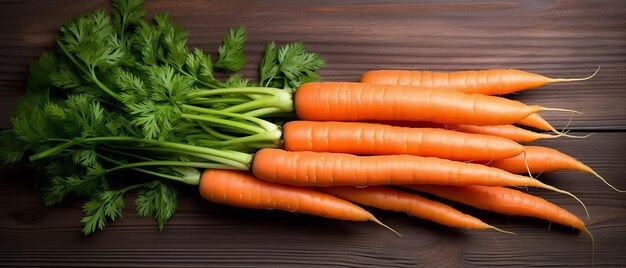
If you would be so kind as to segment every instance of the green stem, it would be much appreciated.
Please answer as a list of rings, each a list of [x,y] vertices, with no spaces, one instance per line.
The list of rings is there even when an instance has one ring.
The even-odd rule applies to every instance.
[[[187,177],[171,175],[144,169],[136,167],[132,167],[133,170],[147,174],[163,178],[181,182],[192,185],[199,185],[199,177],[195,178],[191,177]],[[99,154],[99,157],[105,160],[118,165],[124,165],[124,163],[115,160]],[[136,187],[145,185],[152,182],[150,182],[141,184],[128,186],[131,187]]]
[[[205,154],[194,153],[190,152],[186,152],[185,155],[191,156],[206,160],[211,161],[217,162],[232,167],[231,169],[238,169],[245,170],[249,169],[249,165],[245,165],[239,162],[233,160],[225,159]],[[165,148],[142,148],[139,150],[144,150],[151,151],[171,153],[176,153],[181,154],[178,151]]]
[[[243,87],[239,88],[228,88],[198,91],[188,94],[187,98],[194,98],[212,96],[226,94],[231,95],[235,93],[245,94],[251,97],[257,94],[262,94],[269,95],[276,99],[270,99],[262,98],[258,99],[255,97],[256,100],[251,102],[259,100],[265,100],[263,104],[252,108],[259,108],[265,106],[277,107],[286,112],[292,112],[294,108],[293,95],[288,91],[276,88],[262,87]],[[239,109],[241,108],[233,108],[233,110]]]
[[[136,158],[145,161],[153,161],[156,159],[153,159],[146,157],[130,153],[118,150],[106,148],[107,147],[103,147],[98,149],[111,153],[129,157]]]
[[[219,118],[211,116],[204,116],[193,114],[188,114],[184,113],[180,115],[183,118],[203,121],[216,123],[229,126],[238,129],[245,130],[249,131],[253,133],[261,133],[266,131],[265,129],[241,122]]]
[[[185,104],[184,103],[183,108],[188,109],[195,112],[207,114],[223,116],[241,119],[254,123],[262,127],[266,131],[272,131],[277,129],[278,127],[274,124],[265,120],[254,117],[232,112],[203,108]]]
[[[185,138],[191,140],[195,140],[200,139],[216,141],[220,141],[222,140],[214,136],[206,133],[199,133],[197,134],[185,135]]]
[[[244,103],[236,105],[231,106],[220,110],[220,111],[227,112],[236,112],[247,111],[259,108],[270,106],[279,101],[279,97],[277,96],[269,96],[271,97],[267,97],[260,99],[258,99]]]
[[[282,113],[284,112],[279,108],[275,107],[268,107],[266,108],[262,108],[247,112],[243,114],[247,116],[260,117],[268,115],[272,115]]]
[[[250,166],[253,157],[250,154],[232,151],[221,150],[197,146],[178,143],[130,137],[118,136],[113,137],[99,137],[70,140],[65,143],[40,153],[31,156],[29,161],[34,161],[53,156],[60,153],[65,149],[70,147],[76,144],[87,143],[112,142],[132,142],[142,144],[155,145],[156,147],[167,148],[179,153],[189,153],[204,154],[208,156],[215,157],[218,161],[215,162],[231,162],[230,160],[237,162],[239,164],[236,168],[243,169]],[[140,149],[140,146],[135,146],[130,148]]]
[[[197,98],[190,100],[187,101],[188,103],[193,104],[207,105],[216,104],[236,104],[248,102],[251,100],[246,98],[226,97],[221,97],[219,98]]]
[[[110,172],[122,169],[138,167],[153,166],[168,166],[189,167],[209,169],[216,169],[228,167],[226,165],[213,163],[201,162],[193,162],[179,161],[167,160],[165,161],[153,161],[137,162],[126,164],[120,165],[116,167],[106,170],[106,172]]]
[[[121,101],[121,99],[120,95],[116,93],[105,85],[98,79],[94,69],[93,70],[93,66],[90,70],[92,81],[102,89],[108,94],[114,98],[119,101]]]
[[[206,144],[212,145],[216,147],[220,147],[227,146],[235,144],[240,144],[253,142],[266,141],[271,141],[275,145],[279,144],[282,132],[277,130],[265,133],[261,133],[244,137],[221,141],[217,141],[210,143]]]
[[[202,129],[206,131],[208,133],[222,140],[228,140],[237,138],[237,137],[221,133],[208,126],[203,122],[198,122],[198,123]]]
[[[226,84],[218,80],[213,79],[214,84],[209,83],[201,80],[196,77],[196,76],[191,74],[187,72],[180,66],[177,65],[175,66],[177,70],[186,75],[193,78],[195,81],[203,85],[213,89],[214,88],[222,88],[226,87]]]
[[[163,178],[177,181],[182,182],[186,184],[193,185],[198,185],[199,183],[199,178],[195,179],[191,178],[183,177],[161,173],[140,168],[131,168],[134,170],[151,175],[156,176]]]
[[[233,93],[247,94],[256,93],[270,95],[288,94],[291,95],[291,94],[281,89],[276,88],[264,87],[241,87],[239,88],[224,88],[208,90],[205,90],[193,92],[187,95],[187,98],[194,98],[212,96],[226,94],[235,94]]]
[[[116,93],[114,92],[101,82],[99,80],[95,74],[95,71],[93,67],[89,67],[89,69],[88,69],[77,61],[77,60],[67,49],[59,39],[57,39],[57,43],[59,47],[67,57],[87,75],[91,77],[92,81],[103,90],[112,97],[119,101],[120,101],[120,96]]]
[[[45,158],[60,154],[62,152],[66,149],[74,145],[79,144],[79,140],[69,140],[64,143],[56,146],[47,150],[31,156],[29,158],[30,161],[34,161]]]

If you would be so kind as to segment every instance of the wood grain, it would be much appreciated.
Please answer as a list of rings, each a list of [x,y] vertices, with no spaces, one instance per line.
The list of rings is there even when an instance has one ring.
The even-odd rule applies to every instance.
[[[599,74],[590,81],[547,86],[511,96],[526,103],[580,110],[583,116],[546,112],[545,117],[559,127],[567,125],[577,133],[598,132],[586,140],[560,139],[537,143],[567,152],[588,164],[619,188],[626,189],[626,107],[626,2],[622,1],[316,1],[175,1],[155,0],[145,3],[151,15],[158,10],[168,10],[175,21],[190,31],[190,45],[215,53],[223,33],[233,25],[246,25],[249,35],[248,50],[249,64],[242,73],[252,79],[256,79],[257,65],[266,42],[274,40],[280,43],[301,40],[311,49],[329,61],[320,74],[328,81],[356,81],[363,72],[372,69],[417,69],[447,71],[471,69],[514,68],[560,77],[586,76],[601,66]],[[566,228],[527,218],[503,216],[453,204],[459,208],[497,226],[519,234],[512,236],[491,231],[455,230],[395,213],[372,210],[380,219],[403,234],[400,238],[372,223],[349,223],[274,211],[254,211],[211,204],[201,199],[191,187],[184,190],[179,210],[161,233],[152,220],[134,218],[130,196],[124,219],[109,225],[106,231],[85,237],[80,232],[81,202],[74,202],[51,208],[42,206],[38,193],[33,190],[28,168],[4,166],[0,171],[0,266],[11,267],[205,267],[210,265],[222,267],[297,266],[390,267],[578,266],[589,267],[591,263],[591,244],[589,238]],[[110,7],[107,0],[66,0],[32,1],[17,0],[0,2],[0,129],[10,127],[8,112],[24,91],[28,62],[54,46],[54,35],[62,22],[90,10]],[[589,175],[575,172],[559,172],[541,175],[546,182],[573,192],[588,205],[591,215],[588,225],[596,240],[595,267],[617,267],[626,263],[626,196],[612,191]],[[582,207],[569,197],[531,188],[532,193],[546,198],[583,217]]]

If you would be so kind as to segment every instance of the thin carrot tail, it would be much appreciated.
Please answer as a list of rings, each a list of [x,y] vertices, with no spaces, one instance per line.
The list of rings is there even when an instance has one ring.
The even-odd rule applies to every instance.
[[[592,135],[594,133],[590,133],[586,135],[582,136],[577,136],[569,134],[570,130],[567,130],[567,129],[570,125],[572,121],[572,118],[570,118],[566,126],[564,128],[563,126],[563,131],[559,131],[554,128],[551,129],[551,131],[555,132],[557,135],[554,137],[559,137],[578,138],[583,139],[588,137]]]
[[[557,134],[549,138],[565,137],[572,138],[578,138],[583,139],[588,137],[592,135],[594,133],[590,133],[586,135],[582,136],[578,136],[569,134],[570,130],[567,130],[572,121],[571,117],[565,127],[563,127],[563,131],[560,131],[553,127],[554,126],[549,125],[549,130],[554,133]]]
[[[589,136],[590,135],[582,136],[577,136],[568,134],[566,131],[559,131],[546,121],[540,118],[538,122],[533,122],[533,124],[525,123],[529,126],[530,126],[541,129],[550,131],[554,133],[559,137],[564,136],[562,137],[579,138],[585,138]],[[540,111],[558,111],[569,112],[573,113],[582,114],[581,112],[575,110],[558,108],[553,108],[537,106],[538,107]],[[568,127],[571,122],[571,117],[570,120],[567,125],[568,125]],[[538,126],[534,124],[541,124],[541,126]]]
[[[487,227],[491,229],[493,229],[500,232],[513,235],[517,235],[516,233],[509,231],[504,230],[491,225],[488,225],[487,223]]]
[[[583,207],[585,211],[587,218],[590,219],[590,216],[587,208],[585,204],[577,197],[573,194],[567,191],[559,189],[550,185],[549,185],[539,182],[540,186],[539,187],[549,190],[551,190],[560,193],[565,194],[570,196],[580,203]]]
[[[614,190],[618,192],[622,193],[626,192],[626,190],[621,190],[612,185],[605,179],[600,175],[592,169],[586,165],[583,164],[584,168],[584,172],[585,171],[593,175],[599,179],[603,182],[608,186]]]
[[[526,168],[529,176],[530,177],[534,179],[536,179],[536,177],[533,177],[532,173],[529,167],[527,156],[527,151],[525,150],[523,150],[524,162]]]
[[[592,234],[586,227],[587,226],[583,226],[581,230],[585,233],[591,238],[592,246],[592,268],[594,264],[595,254],[595,242],[594,238]]]
[[[570,131],[559,131],[555,129],[551,131],[557,135],[553,136],[554,137],[566,137],[570,138],[583,139],[587,138],[592,135],[594,134],[592,133],[591,133],[581,136],[579,136],[568,134]]]
[[[590,79],[596,75],[599,71],[601,67],[602,66],[598,66],[594,73],[586,77],[578,78],[550,78],[550,83],[561,82],[569,82],[580,81],[584,81]]]
[[[578,110],[568,109],[561,108],[549,107],[539,107],[540,111],[554,111],[569,112],[577,114],[581,114],[582,116],[582,112],[576,111]]]
[[[402,235],[396,231],[394,229],[383,223],[375,217],[372,214],[372,216],[369,220],[374,222],[380,225],[393,232],[397,235],[401,237]]]

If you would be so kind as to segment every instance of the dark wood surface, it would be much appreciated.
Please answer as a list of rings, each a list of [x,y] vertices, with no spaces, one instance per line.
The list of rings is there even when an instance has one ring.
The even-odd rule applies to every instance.
[[[524,102],[579,110],[585,114],[580,116],[558,113],[545,113],[545,117],[557,126],[569,125],[576,134],[596,133],[588,139],[556,139],[537,143],[564,151],[588,164],[619,188],[626,189],[626,42],[626,2],[622,1],[290,1],[160,1],[148,1],[146,5],[151,14],[158,10],[170,10],[173,19],[191,32],[190,45],[215,53],[224,32],[230,27],[242,24],[247,26],[249,37],[247,48],[250,61],[243,74],[253,79],[265,43],[272,40],[280,42],[304,41],[308,49],[319,53],[329,61],[320,73],[327,81],[356,81],[364,70],[383,68],[445,70],[517,68],[553,76],[577,77],[589,75],[599,65],[603,69],[590,81],[548,86],[512,96]],[[123,220],[108,225],[107,230],[88,236],[81,235],[81,202],[69,202],[56,207],[44,207],[31,184],[29,170],[21,167],[3,166],[0,175],[0,266],[17,267],[57,266],[62,267],[119,266],[141,267],[234,266],[448,267],[521,266],[592,266],[592,246],[589,238],[568,228],[529,218],[504,216],[453,204],[458,208],[506,230],[516,232],[517,236],[490,231],[460,230],[448,228],[401,214],[371,209],[380,219],[401,233],[402,238],[372,223],[342,222],[276,211],[255,211],[212,204],[201,199],[193,187],[185,188],[177,213],[160,232],[153,220],[135,218],[130,201]],[[0,1],[0,128],[10,127],[8,112],[24,90],[28,61],[54,46],[53,37],[62,22],[83,12],[110,7],[107,0],[73,1],[68,0],[38,1]],[[614,192],[590,175],[567,171],[541,175],[545,181],[575,194],[587,204],[592,218],[586,222],[595,239],[595,267],[626,266],[626,194]],[[544,197],[582,217],[584,213],[579,204],[566,196],[530,188],[531,193]]]

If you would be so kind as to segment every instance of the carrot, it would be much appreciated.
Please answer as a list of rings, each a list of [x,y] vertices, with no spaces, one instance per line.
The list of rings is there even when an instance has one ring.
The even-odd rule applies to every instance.
[[[356,221],[372,221],[394,231],[385,225],[364,209],[345,200],[307,188],[271,183],[257,179],[251,173],[244,171],[207,169],[201,175],[199,190],[201,196],[208,201],[244,208],[259,209],[273,209],[306,214],[341,220]]]
[[[525,118],[517,122],[516,123],[520,125],[526,126],[546,131],[552,131],[552,132],[556,131],[554,127],[550,124],[542,117],[538,114],[534,113],[536,114],[532,114]]]
[[[362,75],[360,82],[365,83],[404,85],[416,86],[424,88],[432,88],[456,90],[466,93],[475,93],[489,95],[502,95],[542,86],[546,84],[561,82],[582,81],[592,78],[599,71],[599,67],[592,75],[582,78],[550,78],[542,75],[513,69],[498,69],[474,71],[444,72],[413,71],[393,70],[381,70],[369,71]]]
[[[482,126],[459,124],[440,124],[429,122],[394,121],[374,121],[375,123],[386,124],[394,126],[413,127],[443,128],[461,132],[487,135],[505,138],[516,142],[523,143],[535,141],[541,139],[550,139],[559,137],[563,135],[558,135],[536,132],[512,125],[492,125]]]
[[[416,191],[427,193],[443,198],[461,203],[477,208],[507,215],[535,217],[578,229],[588,234],[592,240],[592,247],[595,248],[594,243],[593,236],[580,218],[564,209],[542,198],[504,187],[470,186],[448,186],[426,185],[414,185],[405,187]]]
[[[511,158],[494,160],[487,163],[488,166],[495,167],[513,173],[526,173],[528,170],[532,173],[539,173],[550,172],[560,170],[575,170],[589,173],[595,176],[613,189],[619,192],[626,192],[626,191],[618,189],[610,184],[601,176],[588,166],[572,157],[555,149],[539,146],[524,146],[526,154],[525,160],[523,156],[516,156]]]
[[[557,134],[556,136],[562,136],[572,138],[585,138],[591,135],[591,134],[580,136],[571,135],[566,132],[556,130],[555,128],[542,117],[538,114],[535,113],[530,115],[527,117],[517,122],[517,124],[526,126],[546,131],[550,131]],[[579,113],[574,111],[572,112]]]
[[[554,138],[562,136],[558,134],[556,135],[544,133],[540,133],[521,128],[513,125],[502,125],[486,126],[464,125],[451,125],[447,128],[454,130],[469,133],[481,134],[485,135],[489,135],[506,138],[514,141],[522,143],[535,141],[539,139],[547,139]]]
[[[449,206],[442,203],[427,199],[416,194],[406,192],[382,186],[376,186],[361,188],[343,186],[322,188],[320,190],[329,194],[360,204],[386,210],[398,212],[403,212],[419,218],[428,220],[451,227],[459,228],[482,229],[494,229],[502,232],[511,233],[499,229],[484,222],[479,219],[467,214],[465,214]]]
[[[503,170],[478,164],[453,161],[431,157],[424,157],[409,155],[390,155],[358,156],[350,154],[336,153],[325,153],[305,151],[301,152],[291,152],[283,150],[266,148],[260,150],[255,154],[252,164],[252,172],[259,178],[268,181],[301,186],[366,186],[389,185],[433,184],[438,185],[475,185],[498,186],[529,186],[538,187],[569,195],[584,205],[578,198],[568,192],[543,183],[533,178],[510,173]]]
[[[512,157],[523,153],[523,146],[513,141],[504,138],[485,135],[465,133],[443,129],[431,128],[419,128],[397,127],[383,124],[356,122],[340,122],[290,121],[283,126],[283,136],[284,148],[289,151],[303,151],[330,152],[372,155],[406,154],[435,157],[463,161],[485,161]]]
[[[515,123],[536,112],[547,110],[572,111],[558,108],[547,108],[535,105],[531,106],[512,100],[500,97],[488,96],[477,94],[467,94],[455,91],[449,91],[426,89],[420,89],[412,86],[382,85],[344,82],[314,82],[301,85],[295,94],[295,111],[299,119],[321,121],[350,121],[383,120],[429,121],[438,123],[459,124],[488,125],[510,124]]]

